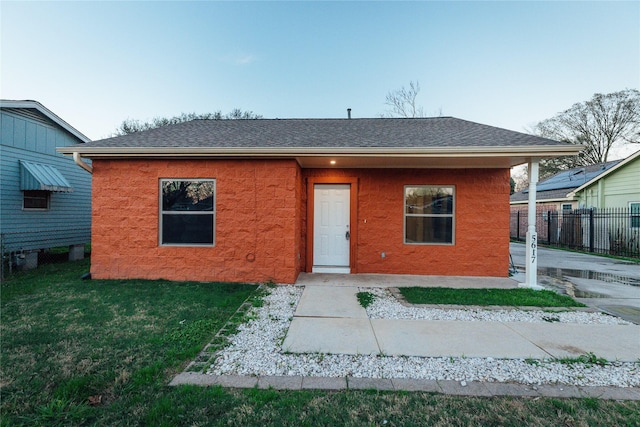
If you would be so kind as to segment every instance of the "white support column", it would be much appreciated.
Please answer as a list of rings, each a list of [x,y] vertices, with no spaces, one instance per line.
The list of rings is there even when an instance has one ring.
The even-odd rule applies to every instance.
[[[542,289],[537,283],[537,259],[538,255],[537,246],[536,215],[536,199],[537,185],[539,173],[539,159],[533,157],[528,164],[528,176],[529,180],[528,195],[528,227],[526,235],[526,268],[525,273],[526,277],[524,286],[529,288]]]

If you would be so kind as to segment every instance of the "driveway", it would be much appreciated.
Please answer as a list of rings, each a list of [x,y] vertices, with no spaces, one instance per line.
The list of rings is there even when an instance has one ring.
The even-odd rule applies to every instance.
[[[538,247],[538,281],[540,285],[561,290],[574,297],[581,302],[605,312],[635,323],[640,325],[640,264],[604,257],[549,248]],[[525,259],[525,245],[521,243],[511,243],[510,248],[514,263],[520,271],[524,271]]]

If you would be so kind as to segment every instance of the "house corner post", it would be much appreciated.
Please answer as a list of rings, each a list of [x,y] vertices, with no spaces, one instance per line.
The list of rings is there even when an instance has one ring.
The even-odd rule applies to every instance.
[[[536,199],[537,185],[539,173],[539,159],[534,158],[529,161],[528,168],[529,185],[528,188],[528,224],[526,236],[526,254],[525,287],[532,288],[540,288],[537,284],[537,264],[538,252],[537,247],[538,241],[536,227]]]

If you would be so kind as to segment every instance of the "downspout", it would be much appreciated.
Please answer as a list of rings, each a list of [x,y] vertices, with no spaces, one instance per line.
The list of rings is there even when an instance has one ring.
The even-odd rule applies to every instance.
[[[528,165],[529,185],[528,190],[529,194],[528,203],[528,227],[526,235],[526,266],[525,273],[526,277],[524,287],[536,289],[543,289],[537,283],[537,260],[538,256],[537,245],[536,216],[536,201],[537,185],[539,173],[539,164],[537,158],[532,158]]]
[[[76,164],[80,167],[92,174],[92,166],[82,160],[82,158],[79,152],[73,152],[73,159]]]

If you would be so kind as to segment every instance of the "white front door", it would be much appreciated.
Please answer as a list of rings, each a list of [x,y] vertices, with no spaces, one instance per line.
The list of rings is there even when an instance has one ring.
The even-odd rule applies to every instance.
[[[313,272],[324,272],[349,273],[350,255],[350,184],[315,184],[314,189],[314,234],[313,257]]]

